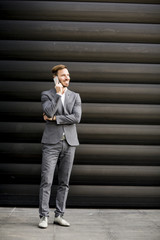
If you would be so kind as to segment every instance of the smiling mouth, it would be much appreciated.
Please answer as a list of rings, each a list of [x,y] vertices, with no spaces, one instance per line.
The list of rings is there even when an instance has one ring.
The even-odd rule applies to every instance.
[[[69,85],[69,81],[67,80],[68,81],[64,81],[64,83],[62,85],[64,86]]]

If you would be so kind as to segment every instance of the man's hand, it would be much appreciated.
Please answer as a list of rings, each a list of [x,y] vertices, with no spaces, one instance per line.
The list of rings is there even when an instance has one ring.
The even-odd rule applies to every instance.
[[[45,114],[44,112],[43,114],[43,118],[46,122],[47,120],[51,121],[56,120],[56,116],[55,116],[52,118],[48,118]]]
[[[45,121],[50,120],[51,122],[52,118],[49,118],[44,114],[43,113],[43,118]]]
[[[61,83],[57,83],[55,86],[56,92],[61,95],[63,94],[63,87]]]

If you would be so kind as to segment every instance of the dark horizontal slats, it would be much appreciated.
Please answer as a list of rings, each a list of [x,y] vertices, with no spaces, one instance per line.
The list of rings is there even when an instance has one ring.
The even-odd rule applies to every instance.
[[[63,63],[67,65],[71,74],[71,80],[70,89],[80,93],[82,100],[82,108],[83,112],[81,122],[78,126],[78,132],[80,143],[76,150],[75,160],[70,183],[70,193],[66,206],[77,207],[147,207],[156,208],[160,207],[160,105],[160,24],[160,6],[157,0],[134,0],[70,1],[11,1],[0,1],[0,27],[1,35],[0,54],[1,58],[0,65],[1,78],[0,87],[0,112],[1,116],[0,133],[0,155],[1,159],[0,170],[1,175],[0,196],[0,204],[8,206],[38,206],[38,200],[40,177],[40,168],[42,159],[41,152],[41,138],[45,124],[43,120],[40,99],[41,92],[53,87],[51,69],[55,64]],[[51,199],[51,207],[55,202],[55,192],[57,181],[56,174]]]
[[[160,104],[160,85],[152,84],[153,85],[141,84],[101,84],[95,83],[91,84],[87,83],[70,83],[70,89],[76,92],[79,92],[83,102],[110,103],[127,103],[156,104]],[[40,101],[41,93],[43,91],[54,87],[52,82],[48,83],[42,82],[17,82],[8,81],[4,82],[0,82],[0,101],[8,100],[6,101],[13,100],[38,101]]]
[[[139,123],[144,124],[148,123],[153,124],[159,124],[160,122],[160,107],[156,105],[139,105],[141,104],[136,105],[128,104],[124,105],[120,104],[84,104],[82,110],[83,108],[83,112],[82,121],[90,123]]]
[[[95,145],[87,144],[82,144],[77,148],[76,153],[76,161],[77,163],[86,164],[104,164],[108,165],[108,164],[112,165],[116,164],[129,165],[160,165],[160,146],[141,146],[135,145],[137,146],[129,145],[102,145],[93,144]]]
[[[121,185],[119,186],[126,185],[131,185],[135,186],[139,185],[152,186],[152,185],[157,186],[160,184],[160,167],[146,166],[112,166],[100,165],[102,166],[96,165],[93,166],[89,165],[74,165],[72,171],[70,183],[71,185],[75,184],[90,185]],[[40,181],[41,165],[35,164],[0,164],[0,175],[1,183],[20,183],[27,184],[31,183],[35,184],[39,184]],[[57,182],[57,172],[54,178],[55,182]]]
[[[149,4],[160,3],[160,0],[102,0],[99,2],[104,2],[108,3],[106,2],[121,3],[140,3]],[[59,2],[79,2],[79,0],[69,0],[71,1],[65,0],[59,0]],[[83,0],[80,2],[97,2],[97,0]],[[25,0],[16,0],[19,1],[27,1]],[[33,0],[36,1],[43,1],[41,0]],[[9,0],[12,1],[16,1],[14,0]],[[30,1],[34,1],[32,0],[27,0]]]
[[[63,5],[61,2],[55,1],[54,2],[50,1],[0,1],[0,7],[1,11],[0,12],[1,18],[5,19],[38,20],[52,20],[75,21],[95,21],[96,16],[96,21],[109,22],[129,22],[160,23],[159,11],[160,13],[160,6],[152,4],[148,5],[144,4],[138,4],[116,3],[109,3],[95,2],[97,3],[81,2],[78,3],[78,8],[76,2],[63,2]]]
[[[4,102],[0,102],[0,107],[1,121],[9,119],[13,121],[33,121],[31,122],[41,121],[43,120],[42,113],[42,107],[40,102]]]
[[[137,144],[144,145],[146,144],[151,145],[155,144],[156,145],[160,145],[160,127],[157,125],[132,125],[100,124],[102,125],[96,124],[79,124],[78,127],[79,138],[81,143],[107,144],[132,144],[136,145]],[[42,134],[44,127],[44,123],[17,123],[19,122],[13,123],[1,122],[0,128],[1,138],[1,142],[30,142],[32,138],[32,142],[40,142]]]
[[[126,145],[103,145],[93,144],[95,145],[89,144],[81,144],[76,150],[75,160],[74,164],[84,164],[97,165],[95,164],[104,165],[137,165],[160,166],[160,146]],[[37,163],[41,163],[41,143],[1,143],[0,146],[1,158],[1,162],[4,163],[8,162],[9,163],[26,163],[30,164]]]
[[[99,125],[93,124],[91,125],[85,124],[78,126],[79,131],[80,139],[83,143],[108,143],[127,144],[160,144],[160,127],[155,125],[153,126],[148,126],[140,125],[142,126],[136,125],[104,125]]]
[[[160,124],[160,106],[158,105],[123,104],[92,104],[82,103],[82,111],[83,113],[81,122],[84,123],[123,123],[156,124]],[[30,121],[34,122],[39,121],[43,121],[42,114],[42,108],[40,102],[10,102],[0,102],[0,107],[1,121],[6,121],[10,118],[10,121],[23,121],[25,122]]]
[[[103,82],[107,83],[107,82],[136,83],[149,83],[153,84],[156,83],[160,83],[160,64],[145,64],[123,63],[101,63],[95,62],[97,63],[83,62],[62,62],[69,67],[71,75],[71,81],[87,82]],[[2,79],[7,80],[5,79],[12,80],[18,80],[23,81],[21,80],[34,81],[36,80],[41,81],[51,81],[51,68],[55,65],[59,64],[59,62],[51,62],[41,61],[43,62],[35,61],[7,61],[3,60],[5,61],[0,61],[0,67],[1,75]]]
[[[105,2],[108,3],[106,2],[121,3],[140,3],[149,4],[160,3],[160,0],[101,0],[101,2]],[[97,2],[97,0],[87,0],[87,2]],[[79,0],[70,0],[70,2],[79,2]],[[86,0],[82,0],[81,2],[86,2]],[[58,0],[61,1],[69,1],[67,0]],[[22,1],[24,0],[20,0]]]
[[[70,186],[70,190],[67,203],[68,207],[72,206],[73,207],[98,207],[102,206],[105,207],[139,207],[143,208],[148,207],[153,208],[160,207],[160,187],[134,186],[96,186],[84,185],[86,186],[80,185],[73,185],[75,186]],[[0,197],[1,205],[20,206],[25,206],[29,205],[36,206],[38,205],[38,201],[39,185],[30,185],[6,184],[2,184],[0,187]],[[54,206],[55,192],[55,188],[52,189],[52,194],[50,204],[51,208]]]
[[[0,40],[0,53],[1,59],[7,59],[11,60],[15,59],[20,60],[31,60],[66,61],[88,61],[93,62],[97,61],[102,62],[120,62],[143,63],[160,63],[160,48],[159,44],[155,44],[121,43],[107,43],[79,42],[75,42],[45,41],[32,41]]]
[[[89,41],[106,42],[131,42],[154,43],[160,43],[160,25],[156,24],[155,25],[147,24],[110,23],[84,22],[79,22],[49,21],[42,21],[40,24],[39,21],[0,21],[0,29],[3,34],[0,39],[30,40],[61,41],[78,41],[85,42]],[[96,33],[98,28],[98,34]]]

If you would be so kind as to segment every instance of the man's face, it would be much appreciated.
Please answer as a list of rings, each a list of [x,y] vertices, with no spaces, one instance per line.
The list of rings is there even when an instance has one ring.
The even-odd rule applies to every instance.
[[[70,76],[69,72],[65,67],[64,69],[58,70],[58,78],[60,82],[63,86],[64,87],[68,87],[69,85],[70,80]]]

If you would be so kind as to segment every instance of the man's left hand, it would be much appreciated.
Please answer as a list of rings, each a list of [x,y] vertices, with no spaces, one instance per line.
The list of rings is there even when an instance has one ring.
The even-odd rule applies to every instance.
[[[56,116],[55,116],[52,118],[47,117],[47,115],[43,114],[43,118],[46,122],[47,120],[51,121],[56,120]]]

